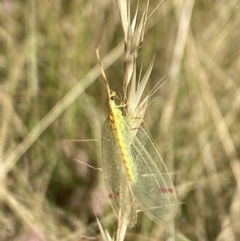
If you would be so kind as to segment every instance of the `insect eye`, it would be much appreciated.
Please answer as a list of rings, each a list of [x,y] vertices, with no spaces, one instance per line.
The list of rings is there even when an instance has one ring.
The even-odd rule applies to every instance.
[[[115,100],[115,96],[113,94],[110,98],[111,100]]]

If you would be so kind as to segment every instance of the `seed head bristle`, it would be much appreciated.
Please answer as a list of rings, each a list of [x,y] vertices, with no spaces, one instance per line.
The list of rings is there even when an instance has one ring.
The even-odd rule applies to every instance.
[[[114,241],[114,238],[111,238],[111,237],[108,232],[107,230],[104,230],[98,218],[96,216],[96,218],[99,228],[100,231],[103,239],[105,241]]]
[[[141,80],[141,78],[137,79],[137,74],[136,63],[139,52],[143,42],[145,28],[148,17],[148,9],[149,1],[147,1],[146,7],[144,11],[140,17],[138,17],[138,3],[135,14],[131,23],[130,14],[130,1],[124,0],[118,0],[118,8],[120,13],[124,34],[125,35],[124,40],[125,47],[124,52],[124,73],[123,88],[124,100],[127,104],[126,110],[126,114],[131,118],[137,120],[133,122],[136,128],[142,123],[144,115],[146,110],[149,97],[150,94],[148,95],[141,101],[143,94],[144,90],[149,79],[150,74],[154,63],[154,58],[151,62],[145,74]]]

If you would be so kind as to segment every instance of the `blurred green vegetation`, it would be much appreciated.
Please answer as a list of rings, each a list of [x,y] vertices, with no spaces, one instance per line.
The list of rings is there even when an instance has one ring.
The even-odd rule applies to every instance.
[[[65,0],[28,0],[24,1],[2,0],[0,4],[0,148],[0,240],[89,240],[85,236],[101,239],[95,213],[110,233],[116,230],[116,221],[104,192],[101,172],[88,167],[84,163],[101,168],[101,155],[100,144],[101,126],[108,113],[106,91],[96,68],[94,77],[87,75],[97,64],[95,49],[100,45],[101,57],[108,54],[124,40],[118,11],[113,1],[105,0],[91,0],[87,1]],[[240,128],[240,33],[240,4],[238,0],[220,1],[208,0],[195,2],[179,74],[173,78],[169,76],[174,60],[174,50],[178,43],[176,40],[184,1],[165,0],[149,19],[138,65],[145,71],[155,53],[156,59],[148,87],[148,91],[162,78],[166,76],[162,86],[154,96],[146,115],[146,122],[157,144],[165,162],[173,174],[179,199],[179,211],[175,221],[175,234],[178,240],[229,240],[240,240],[240,164],[239,160],[240,146],[239,132]],[[145,240],[160,240],[158,226],[140,213],[138,226],[128,231],[126,240]],[[120,95],[122,86],[123,72],[123,62],[121,51],[117,50],[109,62],[110,67],[106,71],[112,88]],[[150,1],[149,12],[153,11],[157,5],[158,1]],[[131,1],[133,14],[138,1]],[[146,2],[141,1],[139,12],[143,11]],[[96,139],[95,141],[83,142],[73,140]],[[169,107],[174,111],[168,116]]]

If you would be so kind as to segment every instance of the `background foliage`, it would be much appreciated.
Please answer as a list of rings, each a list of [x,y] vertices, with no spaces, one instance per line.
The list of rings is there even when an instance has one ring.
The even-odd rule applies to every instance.
[[[112,65],[106,70],[112,90],[122,90],[123,69],[122,48],[123,35],[117,8],[113,1],[105,0],[91,0],[87,1],[67,0],[29,0],[25,1],[1,0],[0,8],[0,153],[0,240],[84,240],[84,236],[102,239],[96,220],[95,214],[100,218],[102,223],[110,232],[114,233],[116,220],[109,206],[102,183],[101,172],[88,167],[81,162],[97,167],[101,166],[100,136],[102,124],[108,113],[106,91],[100,79],[95,50],[100,45],[102,57],[108,54],[107,65]],[[165,76],[165,80],[148,108],[145,120],[162,154],[164,161],[173,174],[179,198],[179,211],[175,221],[175,235],[178,240],[240,240],[240,165],[239,161],[240,145],[239,131],[240,127],[240,47],[240,15],[239,0],[219,1],[195,1],[182,59],[175,58],[174,51],[178,46],[177,36],[184,0],[165,0],[149,19],[138,65],[145,71],[155,53],[156,57],[149,85],[149,91],[161,79]],[[161,233],[158,227],[145,216],[140,214],[138,227],[128,230],[126,240],[160,240]],[[95,142],[77,142],[71,140],[81,140],[90,138],[99,139]],[[171,74],[177,62],[181,70],[175,75]],[[158,2],[150,1],[149,12],[154,10]],[[138,1],[131,1],[133,14]],[[145,8],[145,1],[141,1],[140,12]]]

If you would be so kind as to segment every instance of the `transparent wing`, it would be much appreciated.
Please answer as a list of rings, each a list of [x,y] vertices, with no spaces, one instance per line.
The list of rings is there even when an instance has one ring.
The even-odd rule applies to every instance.
[[[111,205],[117,217],[127,225],[132,228],[136,223],[137,215],[137,205],[131,193],[127,182],[126,175],[121,162],[121,158],[114,135],[113,131],[112,131],[109,119],[107,119],[104,124],[102,130],[102,165],[105,185],[108,193],[108,196],[111,202]]]
[[[131,189],[136,199],[147,215],[153,220],[159,223],[168,223],[173,220],[176,214],[177,208],[177,199],[175,189],[173,183],[166,167],[159,153],[149,135],[141,126],[137,130],[133,130],[134,136],[130,134],[131,142],[131,149],[133,160],[136,165],[138,173],[138,177],[137,181],[131,184]],[[125,124],[127,125],[127,120]]]

